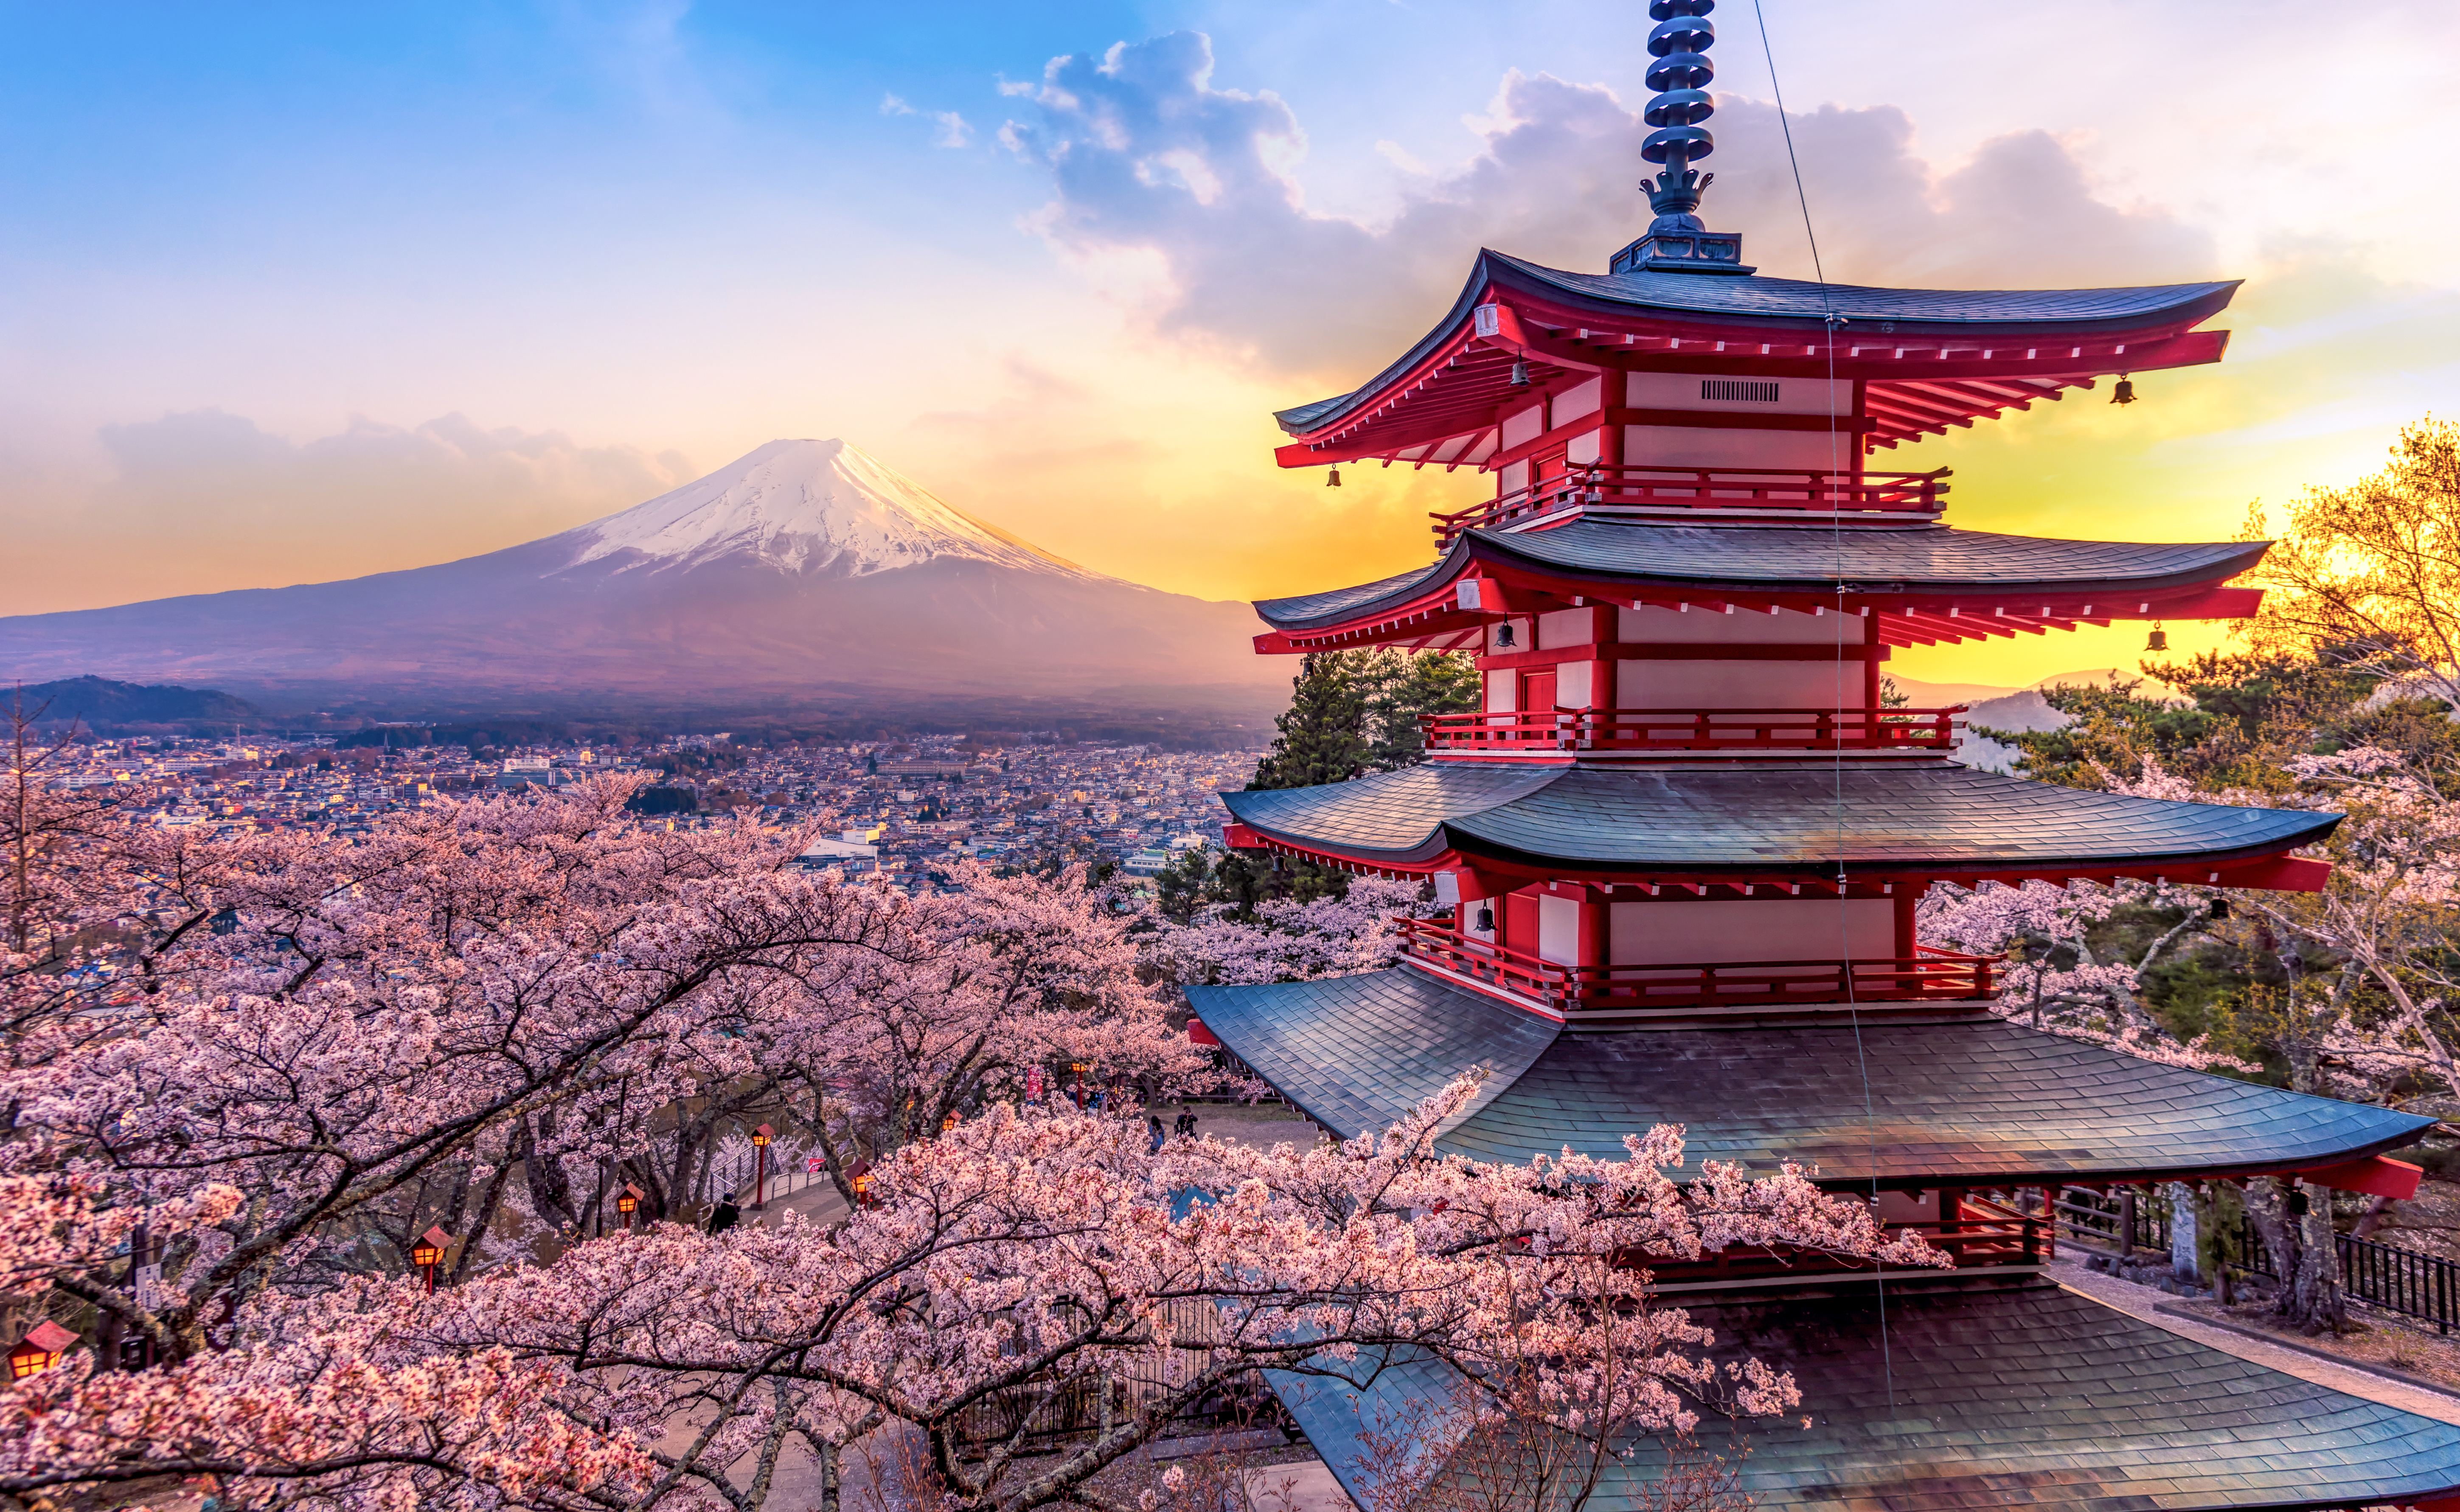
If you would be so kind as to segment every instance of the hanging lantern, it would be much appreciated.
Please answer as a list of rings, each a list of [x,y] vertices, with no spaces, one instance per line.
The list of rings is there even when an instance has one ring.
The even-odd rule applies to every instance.
[[[1330,469],[1327,473],[1326,482],[1326,487],[1337,488],[1344,486],[1337,466]]]
[[[1516,359],[1512,367],[1510,378],[1510,386],[1516,388],[1530,387],[1531,379],[1525,359]]]
[[[2113,405],[2127,405],[2135,402],[2135,394],[2131,381],[2129,377],[2122,375],[2115,385],[2111,401]]]
[[[46,1320],[28,1332],[22,1341],[8,1354],[11,1380],[22,1380],[57,1366],[68,1349],[77,1342],[77,1336],[54,1322]]]
[[[2150,632],[2145,649],[2149,652],[2153,651],[2167,651],[2169,647],[2165,630],[2156,622],[2155,627]]]

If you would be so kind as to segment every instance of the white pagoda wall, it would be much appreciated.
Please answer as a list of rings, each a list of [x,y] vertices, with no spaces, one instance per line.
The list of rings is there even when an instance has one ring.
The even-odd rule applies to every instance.
[[[1704,963],[1893,957],[1896,954],[1894,903],[1887,898],[1839,900],[1834,897],[1620,902],[1610,904],[1607,958],[1611,964]],[[1542,941],[1545,904],[1556,899],[1540,898]]]

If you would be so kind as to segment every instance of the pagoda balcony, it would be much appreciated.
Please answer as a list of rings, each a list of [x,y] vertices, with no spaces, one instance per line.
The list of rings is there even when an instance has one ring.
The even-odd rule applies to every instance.
[[[1948,751],[1957,745],[1965,705],[1938,708],[1552,710],[1421,716],[1426,748],[1432,753],[1470,751],[1557,751],[1613,752],[1767,748],[1863,749],[1906,748]]]
[[[1446,543],[1470,529],[1523,529],[1581,516],[1653,514],[1675,509],[1791,513],[1896,519],[1937,516],[1942,510],[1950,469],[1920,472],[1740,468],[1693,468],[1638,464],[1593,465],[1501,494],[1467,510],[1431,514],[1439,542]]]
[[[1402,957],[1533,1002],[1568,1018],[1667,1009],[1856,1002],[1969,1001],[1993,996],[1992,958],[1919,946],[1912,957],[1589,965],[1560,964],[1481,939],[1439,920],[1399,918]]]
[[[1948,1254],[1958,1270],[2038,1266],[2056,1258],[2054,1221],[1968,1193],[1956,1197],[1957,1218],[1913,1222],[1883,1221],[1880,1226],[1889,1239],[1911,1233]],[[1648,1268],[1653,1285],[1661,1288],[1875,1270],[1872,1258],[1778,1246],[1762,1249],[1734,1247],[1696,1260],[1636,1258],[1631,1263]]]

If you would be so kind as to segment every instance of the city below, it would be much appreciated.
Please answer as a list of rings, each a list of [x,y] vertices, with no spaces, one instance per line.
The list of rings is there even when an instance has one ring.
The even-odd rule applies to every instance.
[[[1033,871],[1079,862],[1136,878],[1157,872],[1175,851],[1219,846],[1225,813],[1215,793],[1244,786],[1260,753],[1168,753],[1141,746],[981,745],[954,735],[890,744],[739,746],[723,732],[609,744],[489,747],[338,744],[334,738],[215,740],[147,736],[68,745],[53,763],[58,790],[124,789],[123,817],[227,836],[289,830],[346,839],[366,832],[382,814],[508,789],[553,789],[606,773],[647,779],[632,807],[671,830],[728,823],[738,813],[755,815],[763,829],[808,839],[797,863],[837,880],[924,892],[949,885],[949,868],[965,860]]]

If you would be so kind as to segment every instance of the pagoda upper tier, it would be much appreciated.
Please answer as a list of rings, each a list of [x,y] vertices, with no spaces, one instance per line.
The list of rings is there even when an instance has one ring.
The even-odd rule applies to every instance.
[[[1353,391],[1278,412],[1292,441],[1278,452],[1283,466],[1298,467],[1370,458],[1493,469],[1540,449],[1568,424],[1606,424],[1847,432],[1856,455],[2090,387],[2098,377],[2217,362],[2229,333],[2192,328],[2227,306],[2237,282],[2068,290],[1900,290],[1747,276],[1637,270],[1604,274],[1568,273],[1485,249],[1446,316],[1398,360]],[[1707,411],[1678,385],[1640,383],[1519,436],[1511,425],[1538,399],[1593,383],[1600,372],[1802,381],[1811,404],[1736,391]]]
[[[2257,611],[2261,590],[2221,586],[2261,560],[2269,542],[2143,543],[2050,539],[1963,531],[1927,520],[1856,529],[1579,518],[1538,529],[1474,529],[1459,532],[1431,566],[1358,586],[1257,602],[1257,612],[1272,629],[1255,641],[1267,654],[1380,644],[1457,650],[1478,645],[1483,627],[1501,618],[1592,604],[1721,612],[1730,609],[1847,615],[1871,622],[1865,643],[1901,646],[1974,640],[2130,620],[2242,618]]]

